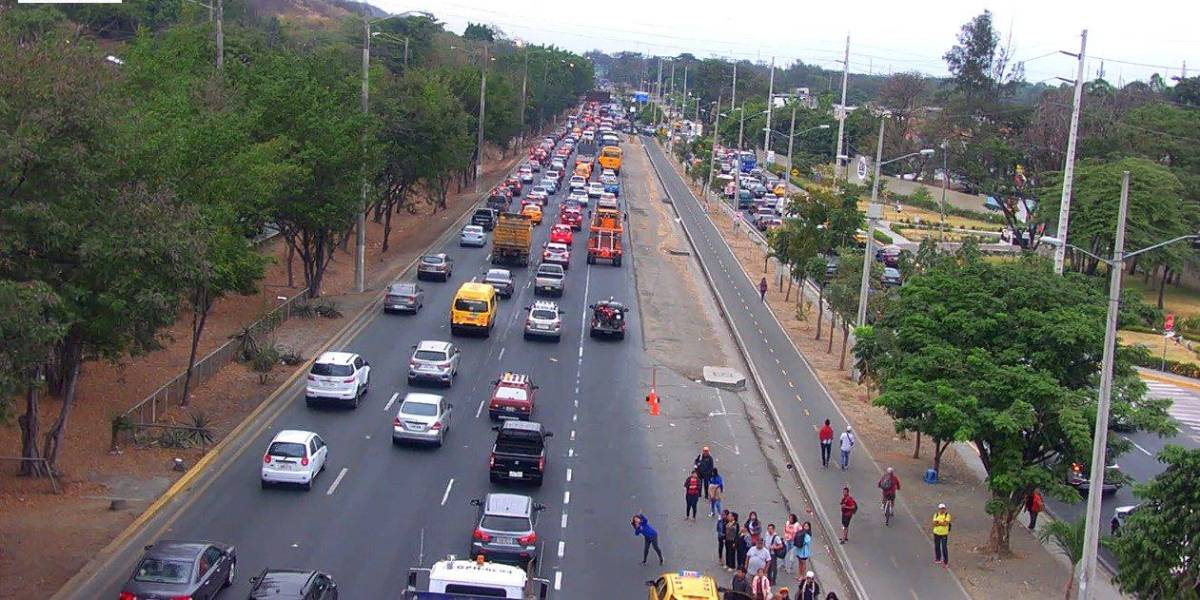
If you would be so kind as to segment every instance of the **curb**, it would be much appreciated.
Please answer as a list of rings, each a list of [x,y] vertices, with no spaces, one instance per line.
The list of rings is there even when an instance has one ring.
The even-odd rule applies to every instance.
[[[755,388],[766,405],[770,414],[771,420],[778,432],[791,461],[797,467],[794,471],[799,475],[810,502],[828,536],[829,532],[836,532],[832,521],[821,504],[813,501],[815,487],[804,472],[796,452],[768,393],[762,385],[760,377],[741,336],[730,318],[728,308],[718,292],[714,281],[708,268],[705,264],[690,232],[684,223],[672,197],[672,210],[676,213],[679,224],[703,272],[710,291],[717,303],[722,317],[733,336],[740,354],[750,371]],[[855,597],[863,599],[868,597],[864,588],[841,545],[831,545],[841,574],[845,577]],[[651,167],[663,188],[665,194],[670,198],[671,194],[644,144],[643,150]]]
[[[51,600],[67,600],[73,598],[102,574],[113,571],[117,562],[123,558],[135,539],[148,533],[153,519],[167,517],[168,522],[156,530],[153,537],[160,536],[165,530],[248,446],[251,439],[265,428],[267,423],[281,412],[289,404],[279,399],[289,397],[286,393],[307,370],[317,356],[331,347],[345,342],[359,332],[375,316],[387,290],[382,288],[346,325],[317,348],[311,357],[286,379],[232,430],[203,456],[113,539],[101,549],[51,596]],[[474,208],[480,205],[482,197],[471,204],[449,227],[393,277],[399,277],[412,270],[425,252],[447,242],[470,217]],[[197,494],[167,512],[168,505],[179,500],[180,494],[194,488]],[[212,475],[207,480],[193,483],[203,475]],[[263,418],[268,411],[273,411],[269,418]]]

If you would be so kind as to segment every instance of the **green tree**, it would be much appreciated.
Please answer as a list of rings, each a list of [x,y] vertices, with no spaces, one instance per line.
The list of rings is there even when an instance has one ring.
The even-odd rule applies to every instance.
[[[888,329],[895,341],[874,357],[882,394],[875,401],[905,426],[943,441],[966,441],[974,445],[988,474],[987,483],[991,496],[986,508],[994,520],[987,548],[995,554],[1008,555],[1010,525],[1034,487],[1064,500],[1078,500],[1078,493],[1062,482],[1070,462],[1089,463],[1106,304],[1101,286],[1081,275],[1055,276],[1046,260],[1031,256],[1022,261],[990,264],[971,252],[959,252],[954,260],[941,260],[905,282],[886,308],[876,326]],[[1114,396],[1136,402],[1143,391],[1124,352],[1117,353]],[[1155,433],[1173,430],[1162,406],[1138,403],[1134,409]],[[1117,455],[1127,449],[1127,441],[1110,437],[1109,450]]]
[[[22,392],[25,397],[25,413],[18,418],[22,436],[22,458],[35,459],[41,456],[38,447],[38,413],[41,393],[44,387],[43,375],[45,366],[55,346],[60,343],[67,329],[61,321],[62,303],[53,290],[42,282],[19,283],[14,281],[0,280],[0,385],[6,390]],[[7,422],[12,412],[13,393],[6,393],[0,400],[0,421]],[[21,475],[44,474],[41,463],[23,461],[20,467]]]
[[[1070,522],[1053,519],[1049,520],[1037,534],[1038,539],[1044,544],[1051,542],[1067,557],[1073,567],[1068,579],[1064,594],[1066,600],[1069,600],[1075,596],[1075,585],[1074,570],[1082,558],[1084,546],[1085,531],[1087,526],[1086,516],[1082,516],[1074,521]]]
[[[1120,567],[1114,581],[1123,592],[1142,598],[1200,598],[1200,535],[1200,489],[1194,483],[1200,479],[1200,450],[1168,445],[1157,457],[1167,467],[1150,481],[1136,486],[1134,493],[1142,502],[1121,527],[1119,536],[1105,539],[1105,543],[1117,557]]]
[[[462,35],[462,39],[491,43],[495,42],[500,35],[500,32],[492,26],[481,23],[468,23]]]

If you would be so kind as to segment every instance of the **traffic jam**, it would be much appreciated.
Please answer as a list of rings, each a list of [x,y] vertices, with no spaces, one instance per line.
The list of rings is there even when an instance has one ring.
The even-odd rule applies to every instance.
[[[572,317],[582,323],[587,337],[618,342],[626,337],[630,305],[602,290],[568,290],[567,270],[599,264],[619,269],[623,263],[626,214],[621,197],[621,139],[616,132],[627,128],[620,105],[586,101],[563,125],[528,149],[528,157],[499,185],[489,191],[458,233],[460,252],[484,252],[489,268],[478,274],[455,268],[464,256],[442,251],[420,256],[412,274],[387,286],[382,305],[384,313],[417,315],[429,310],[446,315],[449,336],[444,339],[423,339],[412,345],[407,364],[372,364],[370,356],[349,351],[322,353],[312,364],[304,380],[304,402],[310,410],[357,409],[384,371],[404,371],[408,388],[392,396],[391,441],[398,451],[455,452],[454,425],[486,411],[494,437],[490,452],[477,458],[487,466],[492,491],[470,501],[478,516],[461,531],[461,551],[427,567],[418,564],[409,571],[405,597],[548,597],[550,581],[537,577],[544,548],[538,530],[538,514],[548,508],[529,494],[512,492],[512,485],[540,488],[551,476],[548,447],[555,434],[539,421],[539,403],[560,401],[542,396],[533,375],[515,368],[498,373],[468,408],[431,388],[453,388],[466,366],[466,336],[488,338],[509,320],[522,319],[523,344],[560,343],[566,329],[560,304],[564,296],[591,294],[581,302],[588,314]],[[155,598],[210,598],[236,581],[239,552],[231,543],[164,541],[148,547],[122,589],[120,600]],[[276,431],[263,451],[259,475],[262,489],[310,490],[337,468],[331,458],[337,451],[322,432],[287,428]],[[249,579],[251,598],[338,598],[338,583],[328,571],[285,568],[267,568]],[[432,285],[457,287],[447,307],[434,305]],[[509,304],[525,288],[531,288],[534,299],[527,307]],[[348,470],[342,468],[326,494],[332,494]],[[471,415],[477,401],[481,412]],[[535,247],[535,237],[547,240]]]

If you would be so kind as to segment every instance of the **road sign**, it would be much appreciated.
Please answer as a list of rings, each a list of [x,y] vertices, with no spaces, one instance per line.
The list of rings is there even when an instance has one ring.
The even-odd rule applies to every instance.
[[[867,177],[867,160],[865,156],[859,156],[857,166],[857,175],[860,180],[865,180]]]
[[[772,150],[768,150],[766,154],[767,156],[766,161],[770,164],[774,163],[775,159],[775,152]]]

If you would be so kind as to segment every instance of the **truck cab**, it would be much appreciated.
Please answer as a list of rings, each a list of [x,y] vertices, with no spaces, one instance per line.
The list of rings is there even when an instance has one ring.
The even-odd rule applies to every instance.
[[[530,482],[538,486],[542,484],[546,466],[546,455],[545,440],[554,434],[544,430],[542,424],[536,422],[510,420],[492,428],[497,434],[489,461],[489,478],[491,482],[506,481]]]
[[[451,555],[427,568],[410,568],[403,600],[493,600],[499,598],[515,600],[547,600],[549,591],[549,582],[544,579],[532,578],[520,567],[489,562],[480,557],[473,561],[457,559]]]

